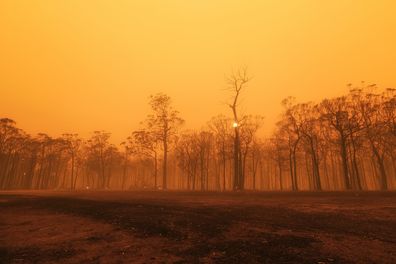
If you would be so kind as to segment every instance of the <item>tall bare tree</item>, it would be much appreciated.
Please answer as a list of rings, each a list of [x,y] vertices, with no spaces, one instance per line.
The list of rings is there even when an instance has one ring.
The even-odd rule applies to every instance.
[[[243,174],[242,159],[240,143],[240,130],[239,123],[240,121],[238,113],[238,109],[240,98],[242,91],[246,88],[248,83],[251,79],[247,72],[247,68],[242,68],[231,74],[227,79],[228,89],[233,93],[232,102],[227,105],[231,108],[234,120],[233,124],[234,130],[234,177],[233,190],[239,190],[243,189],[243,182],[244,184]]]

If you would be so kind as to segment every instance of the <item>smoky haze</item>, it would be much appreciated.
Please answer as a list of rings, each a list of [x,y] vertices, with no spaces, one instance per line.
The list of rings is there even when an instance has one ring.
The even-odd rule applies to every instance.
[[[392,0],[119,0],[0,0],[0,264],[73,263],[321,263],[396,264],[396,1]]]
[[[181,1],[119,1],[115,4],[105,1],[7,1],[0,2],[0,26],[2,34],[0,44],[0,89],[3,99],[0,108],[0,115],[14,119],[29,133],[45,132],[54,136],[76,132],[85,137],[95,130],[102,129],[113,132],[112,142],[118,144],[136,129],[148,110],[147,99],[151,94],[163,92],[169,95],[185,119],[187,127],[198,129],[213,116],[219,113],[230,115],[223,103],[229,98],[224,95],[226,74],[243,65],[248,66],[254,78],[249,85],[249,92],[242,96],[244,112],[266,116],[263,134],[270,135],[282,109],[279,102],[287,96],[294,96],[301,101],[318,101],[325,97],[339,96],[347,92],[346,83],[358,83],[363,80],[384,87],[395,87],[393,64],[396,59],[396,19],[393,13],[396,7],[394,1],[359,1],[359,5],[351,1],[334,1],[325,3],[312,1],[227,1]]]

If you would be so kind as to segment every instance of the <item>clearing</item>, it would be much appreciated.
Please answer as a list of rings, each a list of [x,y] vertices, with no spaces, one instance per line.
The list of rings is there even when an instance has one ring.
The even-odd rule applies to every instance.
[[[319,193],[305,192],[297,193],[285,192],[281,193],[241,192],[236,193],[152,191],[131,192],[111,191],[80,191],[76,192],[46,191],[1,191],[0,196],[0,263],[226,263],[396,263],[396,192],[323,192]]]

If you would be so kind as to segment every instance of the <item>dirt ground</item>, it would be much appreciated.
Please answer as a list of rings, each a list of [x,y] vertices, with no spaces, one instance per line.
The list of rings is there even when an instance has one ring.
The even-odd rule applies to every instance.
[[[0,192],[0,263],[275,263],[396,263],[396,192],[336,193],[207,193],[167,192],[115,192],[111,191],[61,192],[18,191],[14,192]]]

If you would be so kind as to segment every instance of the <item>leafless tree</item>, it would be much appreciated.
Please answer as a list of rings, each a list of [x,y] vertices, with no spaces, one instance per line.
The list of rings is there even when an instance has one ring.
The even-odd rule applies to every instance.
[[[233,124],[234,130],[234,182],[233,186],[234,190],[241,190],[244,186],[242,158],[240,144],[240,129],[239,124],[240,120],[238,114],[238,108],[241,94],[242,90],[246,89],[248,83],[251,79],[247,72],[247,68],[242,68],[231,74],[227,79],[227,84],[229,88],[233,95],[232,102],[228,104],[232,111],[234,120]]]

